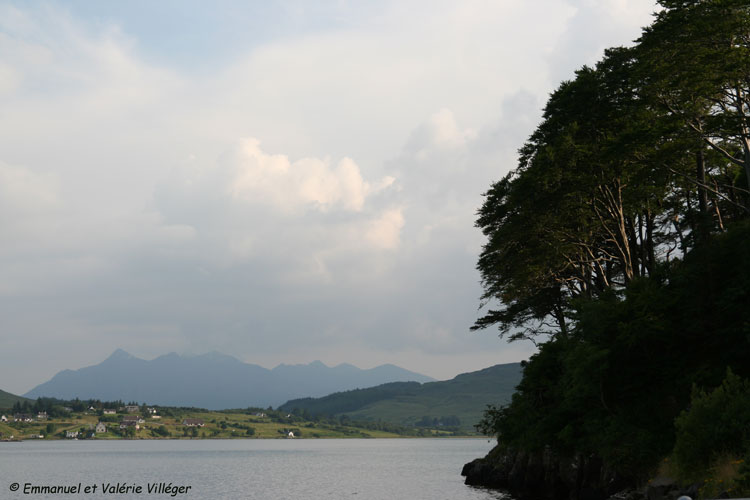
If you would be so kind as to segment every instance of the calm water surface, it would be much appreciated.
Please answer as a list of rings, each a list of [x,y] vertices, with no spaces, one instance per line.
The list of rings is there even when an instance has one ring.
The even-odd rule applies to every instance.
[[[421,439],[327,440],[194,440],[100,441],[67,441],[0,443],[0,498],[19,499],[66,498],[70,500],[96,498],[123,499],[287,499],[291,500],[332,499],[368,500],[372,499],[405,500],[484,500],[509,498],[498,492],[466,486],[460,474],[463,464],[487,453],[492,446],[486,439]],[[76,493],[64,495],[23,494],[24,482],[39,486],[99,485],[96,494]],[[174,496],[147,492],[148,483],[168,483],[193,487],[187,493]],[[101,494],[102,483],[142,485],[143,493]],[[11,492],[12,483],[20,483],[19,491]]]

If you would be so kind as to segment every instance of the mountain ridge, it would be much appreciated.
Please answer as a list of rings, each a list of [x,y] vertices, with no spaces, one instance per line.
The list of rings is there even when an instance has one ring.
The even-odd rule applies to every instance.
[[[450,425],[470,432],[481,418],[488,404],[502,405],[509,403],[516,386],[520,382],[522,368],[520,363],[504,363],[473,372],[462,373],[450,380],[421,383],[408,381],[388,383],[373,387],[339,392],[319,398],[304,398],[288,401],[278,408],[287,411],[306,411],[313,415],[341,416],[368,421],[383,421],[405,426],[418,425],[422,422],[427,426],[427,421],[441,425]]]
[[[361,369],[345,363],[332,368],[317,360],[308,364],[287,365],[281,364],[271,369],[245,362],[217,351],[191,356],[168,353],[149,360],[144,360],[118,348],[102,362],[75,370],[65,369],[23,395],[28,398],[44,397],[134,401],[173,406],[191,406],[216,409],[277,406],[287,400],[303,397],[316,397],[359,387],[370,387],[389,382],[404,381],[428,382],[435,379],[392,365],[382,365],[368,369]]]

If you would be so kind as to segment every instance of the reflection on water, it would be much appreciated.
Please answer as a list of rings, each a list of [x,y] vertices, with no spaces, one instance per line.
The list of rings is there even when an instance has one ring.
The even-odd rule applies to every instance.
[[[40,494],[25,495],[21,492],[26,483],[35,486],[69,486],[81,483],[81,494],[63,496],[76,499],[89,498],[144,499],[149,498],[214,499],[266,499],[277,498],[293,500],[330,499],[489,500],[510,498],[499,492],[464,485],[460,472],[463,464],[488,452],[493,445],[485,439],[381,439],[349,440],[194,440],[102,441],[68,441],[0,443],[0,498],[57,498],[61,496]],[[192,487],[188,492],[172,496],[168,493],[148,493],[148,487],[157,492],[160,482],[162,492],[181,485]],[[126,486],[127,493],[102,494],[101,487],[108,484]],[[85,494],[84,487],[97,485],[97,493]],[[19,482],[19,491],[11,494],[10,485]],[[140,485],[140,493],[133,492]]]

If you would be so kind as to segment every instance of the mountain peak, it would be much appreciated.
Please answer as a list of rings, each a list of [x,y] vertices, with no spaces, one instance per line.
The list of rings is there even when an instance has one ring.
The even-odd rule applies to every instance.
[[[127,360],[135,358],[133,355],[118,347],[106,360]]]

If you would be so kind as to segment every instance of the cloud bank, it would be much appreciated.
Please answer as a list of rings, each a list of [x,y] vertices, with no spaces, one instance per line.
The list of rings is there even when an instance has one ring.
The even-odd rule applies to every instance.
[[[313,8],[306,2],[250,3],[229,16],[222,2],[210,9],[196,1],[170,6],[140,5],[150,16],[113,5],[0,2],[0,238],[0,312],[4,350],[0,354],[2,389],[23,392],[60,370],[96,363],[118,346],[146,358],[170,351],[195,352],[218,350],[265,366],[318,359],[330,364],[348,362],[367,367],[389,361],[439,378],[529,356],[531,346],[506,346],[490,332],[470,335],[481,291],[474,265],[483,240],[472,224],[483,191],[515,165],[515,152],[534,127],[547,94],[580,65],[595,62],[604,47],[634,40],[655,6],[651,1],[608,0],[604,2],[549,0],[533,3],[511,0],[500,2],[385,2],[375,5],[327,1]],[[272,19],[274,28],[262,27],[258,19]]]

